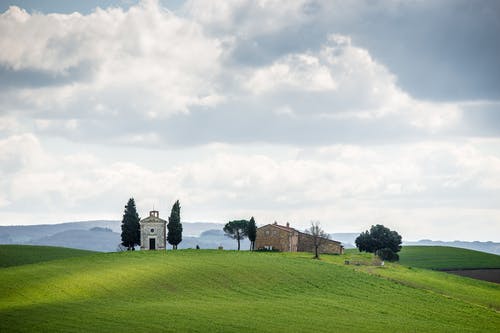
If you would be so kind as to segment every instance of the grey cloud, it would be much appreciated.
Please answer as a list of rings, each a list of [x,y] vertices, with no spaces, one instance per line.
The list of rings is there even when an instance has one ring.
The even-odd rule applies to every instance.
[[[369,49],[376,59],[383,63],[398,76],[399,84],[417,98],[440,100],[489,99],[500,99],[500,38],[500,21],[497,16],[500,11],[500,3],[496,1],[483,0],[481,1],[439,1],[432,5],[421,2],[410,2],[402,4],[395,13],[377,13],[377,17],[372,16],[366,17],[362,25],[354,24],[350,26],[355,42]]]
[[[482,136],[485,137],[500,137],[500,103],[496,102],[496,103],[485,102],[483,103],[479,103],[475,105],[467,105],[463,107],[463,120],[460,127],[459,125],[453,132],[458,135]]]
[[[139,117],[128,116],[103,119],[95,118],[78,118],[76,127],[65,127],[64,122],[56,121],[50,127],[39,129],[40,134],[62,136],[74,141],[103,143],[115,142],[119,139],[134,144],[151,147],[186,146],[195,146],[215,142],[239,144],[266,142],[276,144],[307,146],[312,145],[326,145],[338,143],[377,144],[422,140],[430,134],[411,125],[405,119],[397,116],[371,119],[337,119],[305,115],[291,116],[284,114],[274,114],[271,109],[254,101],[240,101],[221,105],[215,109],[193,108],[189,114],[180,114],[161,119],[147,119]],[[146,139],[152,135],[159,139],[149,143]],[[133,141],[138,137],[143,137],[146,141]]]
[[[24,69],[16,70],[0,65],[0,88],[4,89],[32,88],[52,86],[59,86],[69,84],[72,82],[84,82],[89,80],[92,78],[93,68],[89,62],[83,62],[77,66],[72,67],[68,69],[63,73],[56,73],[52,71],[47,71],[35,69]]]
[[[299,145],[322,145],[338,143],[349,143],[370,144],[389,142],[393,141],[396,136],[401,141],[421,139],[422,133],[412,128],[399,119],[361,120],[347,119],[328,119],[317,117],[291,117],[284,115],[271,115],[267,112],[256,109],[245,112],[247,116],[242,116],[241,106],[239,110],[237,105],[220,108],[215,112],[195,112],[191,115],[174,117],[165,122],[165,129],[162,133],[166,141],[181,145],[194,145],[209,142],[248,143],[268,142],[282,144]]]
[[[259,95],[248,91],[244,88],[248,65],[252,69],[261,69],[267,64],[283,60],[280,56],[301,52],[316,56],[330,33],[343,31],[373,48],[382,50],[401,47],[404,51],[421,49],[423,61],[436,61],[431,46],[437,43],[431,32],[438,27],[439,10],[450,7],[451,13],[459,9],[462,3],[455,2],[433,5],[423,2],[404,4],[386,11],[388,5],[375,5],[359,2],[349,6],[340,6],[337,13],[324,2],[308,2],[302,9],[305,13],[298,24],[286,23],[282,29],[245,36],[235,32],[236,43],[228,58],[219,57],[216,51],[210,60],[199,58],[207,63],[189,77],[185,69],[193,67],[183,63],[189,52],[180,56],[178,64],[171,61],[159,66],[157,57],[147,58],[138,62],[134,71],[102,86],[90,83],[60,96],[48,96],[51,92],[41,92],[30,105],[23,96],[1,95],[2,113],[21,109],[34,118],[38,132],[84,142],[131,142],[147,145],[198,145],[213,142],[245,143],[254,142],[307,145],[318,145],[336,143],[382,143],[398,141],[411,141],[448,135],[481,135],[481,129],[494,136],[497,132],[492,124],[498,118],[495,112],[487,110],[464,112],[464,119],[454,131],[445,130],[432,134],[425,129],[415,127],[409,113],[423,113],[402,109],[420,101],[411,100],[406,104],[391,104],[391,99],[399,101],[407,96],[395,86],[391,75],[374,63],[362,48],[357,48],[353,54],[362,54],[360,61],[349,55],[336,61],[346,65],[339,69],[330,69],[334,81],[339,81],[338,77],[350,77],[345,91],[340,85],[337,90],[307,91],[305,82],[296,90],[281,87]],[[50,74],[40,71],[26,70],[14,71],[1,66],[0,86],[36,88],[46,86],[68,85],[68,91],[74,88],[69,83],[74,81],[83,82],[93,77],[93,64],[85,57],[78,58],[78,67],[72,67],[63,74]],[[399,61],[406,64],[405,70],[426,74],[418,63],[413,66],[413,57],[400,57],[396,51],[382,51],[396,58],[382,63],[392,68]],[[393,113],[375,118],[339,118],[343,112],[386,108]],[[77,55],[78,44],[69,36],[54,45],[60,55]],[[187,88],[181,91],[181,106],[190,111],[180,115],[185,109],[173,106],[176,98],[161,100],[171,92],[174,98],[180,85],[179,79],[186,79]],[[209,108],[200,107],[199,97],[211,93],[222,95],[226,102],[213,102]],[[459,85],[463,76],[468,76],[466,67],[459,77],[448,84]],[[176,79],[169,78],[171,67],[175,69],[179,67]],[[283,114],[275,111],[288,106],[293,113]],[[425,82],[412,82],[426,90],[430,85]],[[117,67],[124,75],[130,62]],[[149,70],[149,74],[136,81],[134,76]],[[387,94],[371,95],[377,90],[387,89]],[[476,23],[480,16],[473,13],[471,21]],[[163,85],[162,90],[156,87],[167,81],[172,84]],[[219,66],[220,70],[210,73],[211,69]],[[458,45],[456,40],[450,40],[451,45]],[[200,43],[200,49],[206,47],[207,43]],[[95,35],[84,37],[87,42]],[[239,12],[236,16],[244,16],[246,12]],[[107,78],[115,77],[105,71]],[[121,58],[115,57],[112,61],[119,62]],[[132,59],[141,59],[133,54]]]
[[[343,1],[335,2],[311,1],[304,8],[315,8],[305,14],[306,19],[286,26],[279,30],[259,33],[249,36],[237,37],[230,59],[236,63],[251,66],[259,66],[271,63],[275,58],[288,53],[295,53],[317,48],[330,33],[338,33],[351,36],[355,44],[369,50],[376,60],[388,67],[398,78],[398,84],[416,98],[440,101],[479,99],[500,99],[500,93],[500,21],[497,16],[500,11],[500,3],[496,1],[482,0],[472,2],[464,0],[454,1],[375,2],[365,1],[350,2],[347,7]],[[259,17],[252,17],[258,26]],[[238,24],[227,28],[238,29]],[[237,12],[241,16],[246,14]]]

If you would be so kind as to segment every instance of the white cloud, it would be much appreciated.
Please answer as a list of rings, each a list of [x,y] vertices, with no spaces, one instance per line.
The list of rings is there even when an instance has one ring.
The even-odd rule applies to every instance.
[[[302,92],[335,90],[337,85],[331,76],[327,67],[321,65],[318,58],[305,54],[294,55],[288,56],[266,68],[259,69],[252,73],[251,78],[246,84],[249,90],[255,93],[269,92],[275,89],[286,88]]]
[[[385,67],[374,60],[367,50],[354,45],[348,36],[335,34],[330,36],[327,43],[323,45],[319,51],[284,56],[270,65],[251,71],[241,78],[242,85],[255,94],[267,94],[268,98],[283,99],[282,103],[290,103],[289,98],[298,99],[316,92],[319,93],[320,102],[312,100],[310,105],[298,111],[304,115],[319,114],[321,117],[343,119],[355,118],[362,119],[389,117],[398,117],[413,126],[434,132],[440,129],[451,127],[459,121],[461,114],[458,104],[420,101],[413,98],[399,88],[395,76]]]
[[[347,120],[363,121],[374,119],[385,119],[430,133],[439,133],[452,127],[461,121],[461,110],[459,105],[416,100],[398,87],[396,77],[383,65],[377,62],[367,50],[354,44],[348,35],[331,34],[319,48],[301,52],[291,52],[277,58],[271,63],[258,66],[240,66],[233,62],[233,48],[244,36],[236,29],[238,13],[248,18],[249,30],[256,32],[254,25],[268,16],[256,19],[258,13],[267,12],[272,18],[280,12],[275,24],[259,24],[264,31],[278,31],[291,22],[301,22],[309,18],[308,3],[300,1],[287,3],[281,11],[278,1],[224,3],[194,2],[187,4],[191,14],[182,17],[163,8],[154,0],[131,7],[127,12],[120,9],[98,9],[89,15],[73,14],[30,14],[14,6],[0,17],[0,26],[8,33],[0,35],[0,42],[8,51],[0,55],[0,64],[10,68],[14,73],[25,70],[42,71],[46,76],[68,77],[59,84],[21,87],[0,93],[0,108],[11,113],[22,113],[33,120],[33,128],[39,132],[75,140],[151,146],[182,141],[183,129],[171,128],[169,117],[184,117],[181,122],[190,132],[189,124],[203,121],[204,116],[223,122],[229,109],[247,124],[264,119],[272,123],[274,116],[289,116],[284,130],[291,128],[306,132],[315,126],[323,126],[327,117],[335,129]],[[215,141],[232,142],[239,139],[232,130],[206,135]],[[222,26],[236,28],[218,34],[211,31],[211,26],[220,20]],[[259,141],[274,141],[272,136],[263,131],[254,133]],[[341,131],[332,131],[326,138],[331,143]],[[209,125],[201,134],[212,131]],[[24,37],[20,39],[14,31],[18,31]]]
[[[114,209],[118,219],[123,201],[134,195],[139,207],[144,214],[153,205],[167,211],[169,203],[178,198],[183,204],[185,217],[189,220],[223,220],[254,214],[261,223],[287,219],[297,225],[306,227],[310,219],[320,219],[330,231],[360,230],[374,223],[389,223],[406,232],[408,238],[417,235],[412,225],[417,222],[423,230],[436,230],[434,224],[438,216],[444,219],[442,223],[453,223],[444,215],[453,207],[457,213],[449,216],[456,217],[462,209],[469,215],[458,219],[461,223],[478,226],[482,223],[476,220],[484,210],[492,209],[491,204],[500,189],[500,157],[482,152],[473,142],[462,145],[440,142],[430,142],[400,146],[372,147],[338,145],[306,149],[287,156],[278,157],[269,152],[249,153],[237,146],[207,147],[202,150],[210,153],[175,166],[164,162],[159,167],[118,160],[108,163],[90,153],[56,154],[46,152],[34,136],[26,135],[22,137],[14,136],[0,142],[0,156],[9,156],[2,161],[4,175],[1,185],[3,214],[13,214],[19,206],[30,205],[33,211],[66,214],[88,214],[88,205],[92,206],[96,216],[112,216]],[[488,218],[488,225],[500,222],[500,213],[495,207]],[[433,217],[428,215],[429,206],[437,214]],[[428,220],[417,220],[425,214]]]
[[[191,18],[207,27],[211,30],[215,30],[224,33],[235,34],[242,38],[249,38],[256,35],[276,32],[299,23],[307,22],[309,18],[307,11],[308,0],[292,0],[284,2],[277,0],[268,0],[248,1],[244,0],[228,1],[221,1],[189,0],[184,6],[184,10]]]
[[[134,195],[143,214],[154,205],[166,212],[174,199],[182,199],[184,217],[189,220],[225,220],[255,215],[260,223],[286,220],[305,228],[311,219],[320,219],[329,231],[359,231],[374,223],[384,223],[403,231],[407,237],[425,237],[427,232],[442,238],[454,223],[461,225],[462,234],[473,227],[490,231],[499,227],[498,194],[500,187],[500,160],[498,139],[487,141],[467,138],[466,110],[491,103],[483,115],[488,116],[496,105],[494,101],[439,102],[417,98],[401,87],[395,72],[353,34],[325,21],[351,22],[360,12],[399,11],[390,1],[373,7],[363,2],[263,1],[189,1],[178,13],[170,12],[155,1],[144,1],[126,11],[119,8],[94,10],[90,15],[29,13],[14,6],[0,16],[0,157],[0,219],[13,223],[33,222],[34,216],[44,216],[44,222],[88,218],[119,218],[125,200]]]
[[[104,10],[98,9],[89,15],[73,14],[30,14],[16,7],[12,7],[0,17],[0,47],[3,51],[0,55],[0,64],[15,71],[30,69],[45,72],[53,76],[72,76],[76,70],[86,73],[83,78],[77,77],[62,86],[21,89],[16,94],[17,102],[27,109],[43,110],[44,114],[58,114],[83,117],[90,115],[100,116],[94,110],[102,112],[107,109],[110,115],[132,115],[143,114],[153,118],[180,112],[187,112],[191,105],[213,105],[219,100],[213,80],[219,70],[218,59],[221,53],[218,40],[206,37],[198,24],[183,19],[159,7],[156,1],[142,3],[125,11],[117,8]]]

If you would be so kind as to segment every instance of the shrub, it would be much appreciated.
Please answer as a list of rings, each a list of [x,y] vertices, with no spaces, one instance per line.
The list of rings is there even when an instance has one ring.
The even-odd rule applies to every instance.
[[[267,249],[265,248],[260,248],[255,251],[260,252],[280,252],[280,250],[276,248]]]
[[[387,261],[393,262],[399,260],[399,255],[393,251],[389,248],[385,248],[377,250],[375,254],[382,260]]]

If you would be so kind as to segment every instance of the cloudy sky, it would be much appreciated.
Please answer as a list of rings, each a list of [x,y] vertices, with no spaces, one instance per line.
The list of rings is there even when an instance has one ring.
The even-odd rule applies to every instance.
[[[142,217],[154,206],[166,217],[175,199],[180,199],[183,220],[221,222],[254,216],[259,224],[287,221],[301,230],[317,219],[328,232],[359,232],[378,222],[399,231],[407,241],[421,239],[500,241],[500,2],[492,0],[464,1],[460,0],[298,1],[208,1],[0,1],[0,225],[51,223],[97,219],[120,219],[128,197],[134,197]]]

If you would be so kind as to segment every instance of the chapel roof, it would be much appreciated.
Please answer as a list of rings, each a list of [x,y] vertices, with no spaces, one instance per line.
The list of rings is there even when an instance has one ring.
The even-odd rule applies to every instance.
[[[166,223],[166,221],[160,218],[159,217],[159,212],[155,210],[151,211],[150,210],[150,215],[147,217],[141,220],[140,223]]]

